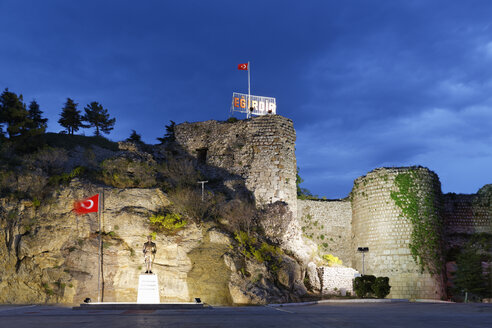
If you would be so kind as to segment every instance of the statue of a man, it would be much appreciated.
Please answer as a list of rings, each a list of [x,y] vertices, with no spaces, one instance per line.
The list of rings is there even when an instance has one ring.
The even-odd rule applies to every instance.
[[[152,240],[152,236],[150,235],[148,236],[147,237],[148,241],[143,245],[144,261],[145,261],[146,269],[145,273],[149,273],[152,274],[152,267],[157,249],[156,250],[156,245]]]

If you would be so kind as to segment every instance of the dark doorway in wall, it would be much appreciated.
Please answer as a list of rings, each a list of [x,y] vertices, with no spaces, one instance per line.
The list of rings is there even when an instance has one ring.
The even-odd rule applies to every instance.
[[[196,149],[197,153],[197,160],[199,164],[206,164],[207,156],[207,154],[208,148],[198,148],[200,149]]]

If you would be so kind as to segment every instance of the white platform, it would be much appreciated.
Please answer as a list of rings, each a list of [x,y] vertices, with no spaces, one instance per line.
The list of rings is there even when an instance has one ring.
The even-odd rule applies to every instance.
[[[160,303],[160,299],[158,283],[158,279],[157,275],[153,274],[141,274],[139,278],[138,293],[137,299],[137,303]]]

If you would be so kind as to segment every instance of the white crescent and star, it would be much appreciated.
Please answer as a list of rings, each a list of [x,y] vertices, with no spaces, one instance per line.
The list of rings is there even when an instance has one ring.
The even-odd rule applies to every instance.
[[[246,69],[247,65],[246,64],[242,64],[241,67],[242,69]]]
[[[83,208],[87,209],[91,209],[94,205],[94,201],[92,200],[85,200],[87,201],[83,201],[80,206]],[[88,203],[89,203],[89,205],[85,205]]]

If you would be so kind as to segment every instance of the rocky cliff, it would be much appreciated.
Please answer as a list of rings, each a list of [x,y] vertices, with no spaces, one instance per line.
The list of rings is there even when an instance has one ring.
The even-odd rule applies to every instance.
[[[174,146],[146,147],[122,143],[117,150],[103,149],[94,145],[69,149],[56,147],[21,156],[3,153],[0,179],[2,186],[0,201],[0,264],[3,269],[0,273],[0,303],[53,303],[78,304],[88,297],[97,301],[99,284],[103,301],[136,302],[138,278],[144,270],[142,248],[147,236],[151,233],[158,248],[153,271],[158,275],[161,301],[192,301],[196,296],[211,304],[264,304],[270,302],[296,301],[306,293],[303,281],[302,259],[288,250],[282,251],[282,245],[292,238],[291,220],[282,218],[292,216],[285,203],[264,206],[261,210],[248,207],[248,200],[235,197],[234,193],[225,195],[209,187],[204,201],[200,201],[196,180],[201,176],[199,165]],[[77,215],[72,211],[74,201],[85,198],[100,193],[103,205],[100,220],[96,213]],[[178,216],[186,223],[182,228],[157,229],[149,218],[168,213]],[[276,218],[287,225],[282,230],[275,229]],[[238,208],[250,209],[239,214]]]

